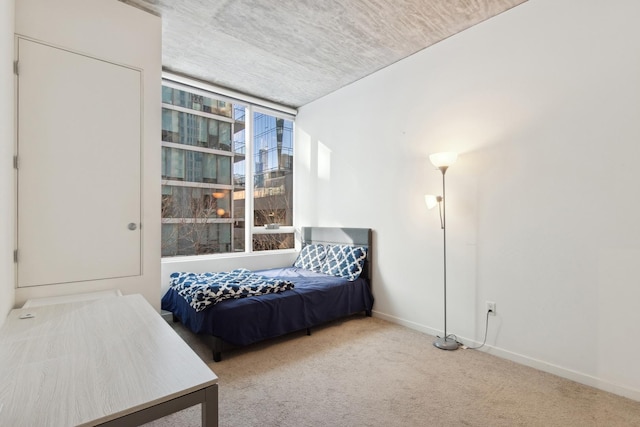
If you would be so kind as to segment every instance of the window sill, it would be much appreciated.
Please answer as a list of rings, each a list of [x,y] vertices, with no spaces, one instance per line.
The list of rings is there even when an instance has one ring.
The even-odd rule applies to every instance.
[[[273,229],[268,229],[263,226],[261,227],[254,227],[252,230],[252,234],[256,235],[257,234],[292,234],[296,232],[295,227],[291,226],[279,226],[279,228]]]
[[[226,259],[236,259],[245,258],[264,257],[282,255],[297,253],[297,249],[283,249],[277,250],[251,252],[245,252],[229,253],[217,254],[197,255],[185,256],[165,257],[161,258],[161,264],[174,264],[186,262],[219,260]]]

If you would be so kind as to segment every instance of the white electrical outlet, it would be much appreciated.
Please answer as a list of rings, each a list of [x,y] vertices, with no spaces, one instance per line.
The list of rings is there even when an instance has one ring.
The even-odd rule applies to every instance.
[[[496,303],[491,301],[486,301],[486,312],[489,312],[490,314],[495,316],[496,314]]]

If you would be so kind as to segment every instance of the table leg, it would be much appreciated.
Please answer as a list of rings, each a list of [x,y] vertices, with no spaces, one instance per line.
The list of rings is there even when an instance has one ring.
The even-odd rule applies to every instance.
[[[215,384],[210,386],[205,389],[205,401],[201,404],[202,410],[202,427],[218,427],[218,386],[219,385]]]

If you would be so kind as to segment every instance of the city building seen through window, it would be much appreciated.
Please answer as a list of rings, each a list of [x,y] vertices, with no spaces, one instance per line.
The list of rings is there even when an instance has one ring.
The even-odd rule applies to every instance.
[[[286,249],[294,247],[293,222],[293,118],[205,91],[163,81],[162,93],[162,256],[166,257]]]

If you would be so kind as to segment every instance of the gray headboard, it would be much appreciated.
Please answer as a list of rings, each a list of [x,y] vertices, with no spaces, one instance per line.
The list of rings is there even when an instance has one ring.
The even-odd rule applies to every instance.
[[[372,262],[372,230],[369,228],[353,228],[331,227],[302,227],[302,240],[303,244],[346,244],[356,246],[363,246],[368,248],[367,258],[365,262],[363,272],[361,276],[365,278],[371,282]]]

